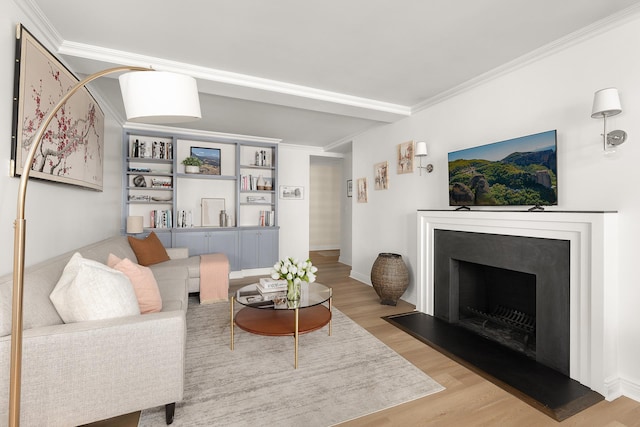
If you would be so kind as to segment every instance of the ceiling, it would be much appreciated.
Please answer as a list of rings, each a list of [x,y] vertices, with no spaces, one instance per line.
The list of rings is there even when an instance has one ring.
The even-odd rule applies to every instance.
[[[115,65],[135,65],[185,73],[198,78],[203,118],[182,128],[277,138],[287,143],[337,149],[355,135],[380,124],[395,122],[466,86],[562,42],[594,30],[605,23],[638,10],[639,0],[448,0],[306,0],[113,0],[97,2],[82,0],[21,0],[23,10],[35,17],[74,73],[87,74]],[[124,122],[124,111],[116,78],[95,80],[93,89]]]

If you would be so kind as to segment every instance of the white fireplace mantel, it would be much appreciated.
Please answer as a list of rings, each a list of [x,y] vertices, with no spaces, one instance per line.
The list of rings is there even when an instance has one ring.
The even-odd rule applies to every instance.
[[[418,246],[417,297],[416,310],[433,315],[434,303],[433,295],[434,233],[435,229],[567,240],[570,242],[570,377],[591,388],[609,400],[619,397],[617,355],[618,239],[617,212],[539,211],[535,212],[505,211],[460,211],[424,210],[417,213]]]

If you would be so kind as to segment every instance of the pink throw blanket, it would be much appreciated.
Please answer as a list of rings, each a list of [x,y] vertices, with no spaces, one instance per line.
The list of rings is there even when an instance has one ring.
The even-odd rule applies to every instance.
[[[217,253],[212,254],[204,254],[200,256],[200,303],[205,304],[223,301],[228,301],[229,284],[228,280],[229,274],[229,263],[225,254]]]

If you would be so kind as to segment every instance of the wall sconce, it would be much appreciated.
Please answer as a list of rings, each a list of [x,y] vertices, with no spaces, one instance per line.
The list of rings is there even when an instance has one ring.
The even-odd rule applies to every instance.
[[[613,116],[622,112],[618,91],[616,88],[607,88],[595,92],[591,117],[597,119],[602,118],[604,123],[603,134],[603,148],[605,152],[615,152],[615,147],[625,142],[628,134],[622,130],[615,130],[607,133],[606,128],[606,121],[607,117]]]
[[[422,165],[422,158],[428,155],[426,143],[427,142],[421,141],[416,143],[416,147],[415,151],[414,156],[419,158],[420,162],[418,168],[420,171],[420,176],[422,173],[422,169],[425,169],[430,174],[433,170],[433,164],[428,164],[425,166]]]
[[[126,222],[126,234],[138,234],[144,232],[143,225],[143,216],[128,216]]]

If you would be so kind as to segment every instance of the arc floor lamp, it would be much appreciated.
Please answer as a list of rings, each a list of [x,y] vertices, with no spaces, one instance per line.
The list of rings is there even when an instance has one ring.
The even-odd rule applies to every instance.
[[[27,185],[33,159],[50,122],[70,97],[93,80],[106,75],[121,72],[127,72],[119,77],[122,94],[128,121],[150,123],[177,123],[191,121],[201,118],[201,114],[196,81],[192,77],[168,72],[158,71],[148,68],[129,66],[122,66],[108,69],[92,74],[75,84],[50,111],[34,136],[33,142],[26,157],[24,169],[20,178],[17,206],[17,216],[15,221],[12,302],[12,325],[9,408],[9,427],[19,426],[20,414],[23,318],[23,300],[25,245],[25,206]]]

